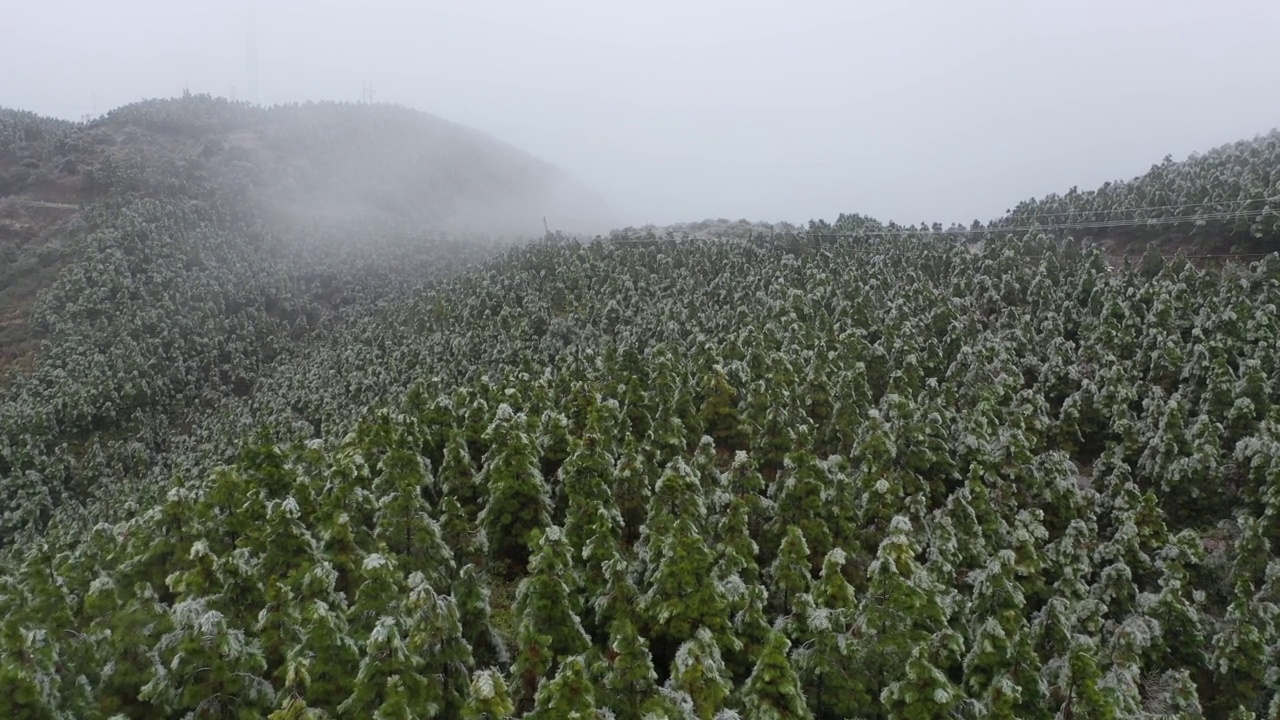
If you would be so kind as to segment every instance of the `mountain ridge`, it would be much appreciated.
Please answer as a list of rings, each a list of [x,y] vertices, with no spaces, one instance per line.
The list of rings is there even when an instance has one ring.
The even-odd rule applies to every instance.
[[[472,128],[401,106],[342,103],[306,103],[263,107],[202,95],[150,100],[123,106],[84,124],[0,108],[0,339],[0,378],[8,366],[28,367],[42,335],[26,321],[40,291],[48,287],[66,264],[82,209],[112,196],[188,196],[231,209],[241,220],[262,225],[259,231],[294,238],[345,230],[359,235],[376,226],[387,232],[424,232],[480,235],[541,236],[543,215],[567,215],[588,220],[580,231],[603,231],[610,226],[612,211],[605,202],[557,167]]]

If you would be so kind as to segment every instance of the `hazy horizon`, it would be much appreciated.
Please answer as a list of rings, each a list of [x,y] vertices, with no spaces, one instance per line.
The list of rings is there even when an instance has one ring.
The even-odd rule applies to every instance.
[[[255,0],[259,101],[265,105],[310,100],[360,100],[364,83],[372,83],[375,100],[407,105],[481,130],[559,166],[604,197],[631,224],[723,218],[798,222],[855,212],[904,223],[989,221],[1022,199],[1139,175],[1169,153],[1176,158],[1265,132],[1280,123],[1280,97],[1266,91],[1280,52],[1270,37],[1280,25],[1280,4],[1260,2],[1078,2],[1061,9],[1015,2],[911,3],[652,2],[622,9],[576,0],[529,5],[502,0],[458,4],[401,2],[355,3]],[[50,0],[9,9],[10,37],[0,52],[9,72],[0,77],[0,105],[74,119],[147,98],[194,92],[248,99],[249,2],[125,0],[111,4]]]

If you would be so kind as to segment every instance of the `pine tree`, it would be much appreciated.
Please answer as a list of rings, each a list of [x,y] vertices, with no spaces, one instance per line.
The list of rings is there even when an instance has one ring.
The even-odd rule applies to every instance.
[[[480,482],[488,491],[488,501],[480,515],[479,522],[489,542],[490,557],[512,577],[522,573],[528,561],[530,550],[530,533],[550,525],[550,504],[548,488],[543,481],[534,443],[527,431],[525,416],[516,416],[508,404],[499,405],[496,416],[485,437],[492,446],[485,459]]]
[[[854,672],[857,640],[853,634],[857,603],[853,588],[841,574],[847,558],[841,549],[835,548],[825,557],[821,576],[815,584],[813,597],[815,605],[806,623],[811,635],[793,654],[793,663],[803,683],[804,693],[812,712],[817,716],[857,717],[865,714],[872,701],[865,678],[859,672]]]
[[[494,669],[478,670],[473,674],[468,697],[460,715],[463,720],[504,720],[515,717],[515,706],[511,699],[505,682],[501,674]]]
[[[944,631],[929,641],[916,645],[912,648],[904,670],[899,673],[900,678],[886,686],[880,696],[887,720],[941,720],[952,717],[953,710],[962,696],[959,688],[954,685],[939,666],[939,656],[954,654],[960,644],[960,638],[954,633]]]
[[[854,587],[846,580],[843,573],[848,560],[847,554],[841,548],[833,548],[824,558],[819,579],[814,585],[813,591],[814,599],[819,607],[841,610],[851,610],[856,608],[857,600]]]
[[[772,392],[762,387],[753,388],[752,405],[763,408],[758,414],[761,418],[755,421],[754,437],[749,452],[758,464],[761,473],[767,479],[775,478],[782,468],[785,456],[794,445],[790,429],[796,425],[790,408],[782,402],[778,402]]]
[[[456,602],[450,594],[437,594],[420,573],[415,572],[409,579],[410,593],[404,604],[405,644],[408,651],[417,660],[418,668],[427,680],[426,690],[428,707],[439,708],[435,713],[448,717],[456,716],[461,709],[474,660],[471,649],[465,638]]]
[[[790,643],[782,633],[776,631],[770,634],[754,670],[741,689],[744,720],[797,720],[813,718],[804,698],[801,683],[788,658]]]
[[[734,450],[744,449],[746,438],[741,428],[742,420],[737,409],[738,393],[731,383],[724,368],[718,364],[703,378],[700,389],[702,400],[698,416],[704,430],[716,443],[718,447]]]
[[[707,511],[701,478],[683,459],[677,458],[668,464],[658,481],[653,494],[649,501],[646,520],[642,529],[642,540],[645,551],[652,552],[650,545],[657,544],[668,534],[677,520],[682,518],[688,520],[699,535],[704,531],[707,520]]]
[[[642,717],[646,703],[657,693],[657,677],[647,643],[628,619],[623,618],[614,624],[611,634],[608,655],[608,663],[603,680],[605,705],[621,720],[638,720]]]
[[[139,697],[175,713],[189,712],[243,718],[263,716],[274,706],[275,690],[262,674],[267,668],[259,646],[247,637],[243,631],[229,626],[224,615],[211,607],[211,603],[206,598],[195,598],[178,603],[170,611],[171,630],[161,638],[155,650],[158,661],[147,684],[140,690]]]
[[[858,551],[871,555],[880,543],[892,520],[905,510],[906,490],[895,470],[896,445],[888,427],[878,411],[872,409],[867,420],[867,428],[853,455],[854,466],[853,483],[858,500],[856,526],[861,529]]]
[[[1156,561],[1161,573],[1158,590],[1139,599],[1144,615],[1157,622],[1162,631],[1152,638],[1152,661],[1147,668],[1149,672],[1158,669],[1171,671],[1180,668],[1202,668],[1207,666],[1208,637],[1206,627],[1207,622],[1192,589],[1188,567],[1201,564],[1203,557],[1202,541],[1196,532],[1189,530],[1180,533],[1160,551]]]
[[[372,553],[364,557],[361,567],[361,581],[356,593],[355,602],[350,608],[348,616],[353,634],[358,638],[368,637],[381,618],[387,616],[394,617],[399,615],[401,600],[407,593],[404,576],[400,572],[393,559],[381,553]]]
[[[302,606],[300,617],[302,632],[295,645],[288,649],[283,663],[276,677],[280,678],[282,688],[305,695],[310,705],[332,713],[352,693],[354,680],[350,669],[360,666],[360,649],[352,637],[344,613],[346,604],[338,597],[333,605],[318,598],[307,600]],[[330,571],[326,585],[331,589],[334,574]]]
[[[722,588],[712,581],[715,561],[714,556],[690,519],[681,516],[661,539],[661,545],[650,560],[646,591],[639,599],[638,608],[646,622],[646,633],[653,643],[655,659],[665,663],[680,642],[691,636],[695,629],[703,627],[717,634],[717,640],[730,648],[734,641],[729,629],[728,602]]]
[[[766,610],[767,594],[766,588],[759,584],[750,584],[743,588],[742,606],[734,616],[733,629],[735,640],[740,647],[731,650],[727,653],[726,662],[731,671],[732,677],[737,681],[744,681],[754,667],[773,628]]]
[[[439,533],[450,549],[456,565],[471,565],[483,563],[489,552],[488,541],[484,531],[478,527],[474,519],[454,497],[446,496],[440,501],[439,508],[440,519],[438,526]]]
[[[573,656],[564,660],[554,678],[544,683],[538,690],[534,710],[526,716],[530,720],[596,720],[602,716],[595,703],[594,689],[589,679],[584,661],[581,656]]]
[[[607,628],[612,632],[615,624],[621,621],[629,621],[633,617],[640,594],[633,579],[633,566],[625,557],[618,555],[602,564],[602,570],[605,580],[603,588],[590,602],[596,618],[596,627]]]
[[[494,629],[488,589],[475,565],[466,565],[459,573],[453,587],[453,594],[464,639],[471,650],[478,666],[505,666],[509,661],[507,649]]]
[[[713,720],[718,712],[723,709],[733,686],[727,676],[719,647],[713,634],[708,628],[699,628],[678,650],[673,661],[667,686],[670,690],[686,693],[692,700],[698,720]]]
[[[792,612],[794,598],[798,595],[809,591],[812,580],[809,570],[809,551],[804,534],[798,526],[792,525],[787,528],[776,558],[766,574],[771,592],[771,605],[775,613],[782,615]]]
[[[809,551],[808,563],[815,568],[820,560],[833,546],[833,537],[827,521],[828,488],[830,481],[826,468],[809,450],[812,431],[803,425],[797,432],[796,442],[800,449],[787,454],[781,471],[770,490],[770,496],[776,506],[777,514],[769,530],[769,538],[776,538],[780,541],[789,526],[796,526],[803,532]]]
[[[624,529],[622,537],[625,545],[629,547],[639,539],[640,529],[645,523],[653,487],[653,475],[649,460],[640,447],[635,435],[628,435],[616,464],[613,476],[612,496],[621,516]]]
[[[1268,663],[1268,647],[1276,641],[1275,619],[1279,613],[1272,603],[1254,598],[1242,583],[1221,622],[1221,628],[1214,638],[1210,666],[1213,670],[1214,695],[1207,709],[1209,716],[1223,716],[1239,707],[1260,710],[1258,706],[1265,695]]]
[[[1075,636],[1068,654],[1068,667],[1069,685],[1065,692],[1066,698],[1058,716],[1097,718],[1101,720],[1118,720],[1123,717],[1119,707],[1119,701],[1114,692],[1105,686],[1096,658],[1096,644],[1085,636]]]
[[[721,582],[728,582],[731,577],[738,577],[743,583],[751,584],[760,582],[760,569],[757,562],[758,547],[751,534],[748,502],[740,496],[734,496],[730,501],[728,506],[720,516],[715,535],[720,553],[715,572],[716,579]]]
[[[570,567],[569,550],[560,528],[552,526],[536,537],[537,553],[530,563],[529,573],[518,585],[514,610],[518,619],[516,644],[517,649],[512,668],[520,683],[518,694],[522,705],[532,701],[539,682],[559,660],[587,651],[591,643],[571,605],[568,583]]]
[[[90,667],[101,669],[94,674],[93,689],[97,699],[97,712],[104,716],[120,714],[135,717],[145,717],[160,711],[138,700],[139,691],[147,681],[153,662],[151,654],[161,635],[168,630],[167,623],[168,609],[160,603],[154,591],[148,583],[137,583],[129,586],[117,581],[117,577],[128,577],[128,572],[115,576],[104,573],[90,582],[83,596],[82,637],[98,639],[86,643],[91,653],[82,661]],[[0,581],[0,595],[14,599],[21,605],[55,623],[60,613],[34,598],[27,598],[22,588]],[[0,636],[12,641],[41,626],[27,623],[21,614],[5,614],[4,601],[0,603]],[[12,647],[0,653],[0,657],[19,658],[24,655]],[[96,531],[89,539],[90,544],[106,543],[107,539]],[[35,661],[40,655],[29,650],[27,657]],[[20,682],[16,680],[4,687],[18,687]],[[16,635],[11,634],[15,626],[23,632]],[[58,705],[65,708],[69,705],[64,701]],[[29,583],[25,589],[34,589]]]
[[[1109,662],[1100,685],[1111,694],[1117,710],[1124,716],[1131,717],[1139,714],[1144,703],[1142,681],[1144,659],[1150,654],[1153,637],[1161,632],[1157,623],[1140,614],[1135,614],[1110,628],[1106,635],[1106,651],[1109,656]]]
[[[468,520],[473,521],[478,516],[484,495],[484,490],[479,482],[472,464],[469,450],[461,432],[450,431],[436,480],[440,490],[441,499],[451,498],[456,501]]]
[[[543,413],[538,424],[539,432],[537,438],[537,453],[540,458],[540,471],[545,478],[554,478],[571,452],[569,421],[561,412],[549,410]],[[565,510],[563,496],[559,494],[561,488],[555,487],[552,497],[555,502],[556,518]]]
[[[621,538],[621,520],[618,514],[602,502],[595,502],[587,511],[589,515],[588,537],[585,546],[575,553],[575,559],[580,559],[575,572],[577,594],[574,599],[574,608],[581,612],[589,602],[605,591],[609,581],[606,565],[622,555]]]
[[[970,696],[983,702],[983,714],[989,717],[1024,718],[1045,717],[1047,691],[1040,678],[1040,663],[1032,647],[1027,617],[1025,596],[1016,576],[1016,559],[1012,550],[1003,550],[992,557],[987,566],[973,576],[973,593],[970,607],[969,652],[964,661],[964,684]]]
[[[793,664],[802,682],[803,691],[811,711],[817,716],[858,717],[873,706],[865,676],[854,670],[856,660],[853,610],[822,607],[813,607],[805,623],[809,636],[793,653]]]
[[[0,696],[0,709],[6,717],[49,718],[59,720],[74,717],[67,710],[57,677],[57,669],[60,659],[57,645],[44,629],[26,629],[6,621],[0,629],[0,677],[4,691]]]
[[[267,716],[268,720],[323,720],[328,716],[321,710],[310,708],[302,698],[296,695],[289,695],[284,698],[279,709]]]
[[[864,533],[858,525],[862,500],[860,496],[862,489],[858,484],[853,468],[848,459],[842,456],[834,455],[829,457],[826,464],[828,479],[826,510],[833,548],[842,548],[856,556],[863,556]]]
[[[919,549],[912,536],[912,526],[905,517],[899,516],[890,521],[889,531],[868,571],[868,588],[858,612],[855,627],[869,640],[861,650],[860,665],[871,680],[873,692],[878,693],[910,669],[909,661],[915,648],[926,645],[932,636],[947,627],[947,611],[941,604],[941,590],[916,559]]]
[[[417,453],[395,448],[387,453],[382,462],[383,473],[375,487],[375,492],[382,493],[378,501],[374,537],[396,555],[398,565],[404,573],[422,572],[431,584],[447,588],[457,571],[453,554],[422,495],[422,489],[430,476]]]
[[[576,549],[585,547],[590,533],[587,526],[592,516],[591,511],[596,504],[602,504],[607,512],[617,516],[617,521],[621,524],[621,516],[614,505],[611,490],[613,484],[614,460],[605,452],[602,439],[597,435],[589,434],[570,442],[570,454],[559,470],[560,487],[567,500],[567,510],[564,528],[566,539],[570,547]]]
[[[323,583],[318,588],[311,578],[313,571],[324,572],[323,558],[319,555],[319,544],[300,520],[301,509],[293,497],[289,496],[283,500],[272,500],[267,503],[265,520],[254,533],[240,540],[259,557],[255,573],[264,579],[265,590],[254,627],[263,646],[264,656],[271,671],[277,675],[284,669],[285,654],[301,640],[304,630],[302,614],[305,600],[319,594],[326,600],[333,600]],[[308,593],[313,588],[319,592]]]
[[[593,597],[601,591],[605,583],[603,564],[620,554],[624,522],[611,494],[614,462],[603,449],[604,441],[595,435],[589,434],[571,443],[572,453],[560,470],[561,486],[568,500],[565,530],[566,541],[571,549],[576,581],[575,609],[580,611],[583,599]]]
[[[738,451],[724,476],[725,488],[729,496],[745,504],[749,534],[753,538],[758,536],[764,526],[766,519],[772,516],[775,508],[765,496],[765,482],[752,457],[743,451]]]

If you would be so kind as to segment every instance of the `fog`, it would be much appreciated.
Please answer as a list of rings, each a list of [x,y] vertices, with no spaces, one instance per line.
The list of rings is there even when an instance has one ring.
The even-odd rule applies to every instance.
[[[5,6],[6,34],[0,49],[0,104],[75,119],[140,99],[194,92],[250,99],[248,40],[251,14],[257,45],[256,100],[265,104],[319,99],[358,100],[368,83],[376,101],[408,105],[481,130],[557,165],[604,197],[631,223],[665,223],[714,217],[799,221],[853,211],[906,223],[989,220],[1026,197],[1138,175],[1167,154],[1177,157],[1270,130],[1280,116],[1273,71],[1280,66],[1280,4],[1270,0],[1081,0],[1052,3],[986,0],[897,2],[672,0],[620,3],[579,0],[470,0],[462,2],[259,0],[251,13],[249,0],[45,0]]]

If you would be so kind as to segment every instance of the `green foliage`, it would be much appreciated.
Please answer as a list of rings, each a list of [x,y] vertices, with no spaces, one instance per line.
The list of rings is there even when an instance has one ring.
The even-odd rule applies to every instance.
[[[164,191],[183,177],[142,164],[95,170],[150,189],[148,197],[108,196],[92,209],[80,252],[41,303],[50,347],[0,398],[0,684],[0,714],[16,717],[166,717],[215,712],[242,717],[568,717],[1020,717],[1263,716],[1274,707],[1280,595],[1280,463],[1276,463],[1280,260],[1205,269],[1183,259],[1108,270],[1102,248],[1054,236],[986,237],[981,247],[960,247],[942,232],[809,245],[760,240],[749,225],[722,227],[735,238],[529,245],[455,274],[458,264],[486,253],[423,238],[301,249],[265,235],[233,201],[215,211],[200,186]],[[135,119],[150,131],[175,132],[195,112],[208,131],[256,127],[258,112],[199,101]],[[866,233],[877,225],[847,216],[830,228]]]
[[[1267,203],[1274,178],[1273,169],[1280,160],[1280,130],[1268,134],[1217,147],[1204,153],[1193,153],[1185,162],[1174,162],[1170,156],[1141,176],[1128,181],[1111,182],[1094,191],[1081,191],[1075,188],[1067,193],[1019,203],[1002,223],[1014,226],[1040,224],[1053,226],[1086,223],[1190,218],[1200,233],[1210,229],[1256,236],[1274,236],[1280,229],[1280,215]],[[1157,236],[1161,229],[1154,223],[1147,236]],[[1130,208],[1145,208],[1136,213]]]
[[[719,646],[712,632],[706,628],[698,628],[678,650],[673,661],[668,684],[669,688],[686,694],[691,700],[698,720],[712,720],[724,706],[732,690],[731,680],[727,677]]]
[[[595,703],[594,690],[588,677],[584,660],[576,656],[564,660],[554,678],[539,687],[536,703],[533,711],[526,716],[532,720],[595,720],[602,717]]]
[[[788,659],[790,643],[782,633],[775,632],[770,634],[755,668],[742,689],[742,702],[745,718],[756,720],[800,720],[814,717],[806,705],[800,682]]]
[[[467,700],[459,716],[465,720],[502,720],[515,717],[515,708],[502,675],[492,669],[478,671],[473,675]]]
[[[536,447],[527,430],[527,420],[524,415],[516,415],[510,406],[504,403],[498,407],[493,423],[484,436],[490,446],[481,475],[481,483],[488,489],[488,499],[480,515],[479,521],[489,542],[490,557],[514,575],[523,572],[530,553],[531,534],[550,524],[549,493],[540,471]]]
[[[537,533],[537,552],[530,564],[529,575],[519,584],[514,609],[519,619],[516,638],[517,650],[513,664],[513,671],[520,682],[520,696],[525,700],[532,699],[540,681],[561,659],[584,652],[590,647],[591,641],[583,629],[580,619],[571,605],[568,580],[570,569],[569,547],[560,528],[551,525],[544,533]]]

